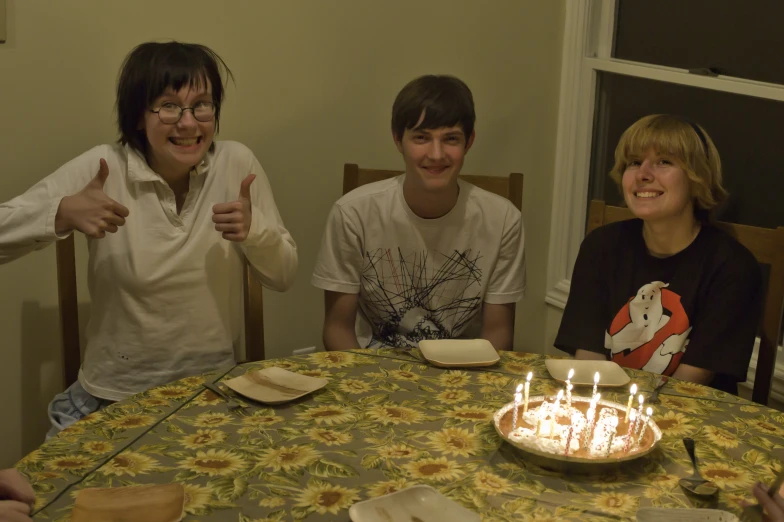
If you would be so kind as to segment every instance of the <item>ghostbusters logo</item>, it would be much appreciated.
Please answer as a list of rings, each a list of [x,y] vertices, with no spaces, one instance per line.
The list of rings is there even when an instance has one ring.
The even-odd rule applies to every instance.
[[[642,286],[634,297],[627,302],[615,317],[605,335],[605,347],[611,351],[613,361],[624,367],[634,368],[662,374],[671,375],[675,371],[686,348],[691,327],[679,295],[667,289],[668,285],[659,280]]]

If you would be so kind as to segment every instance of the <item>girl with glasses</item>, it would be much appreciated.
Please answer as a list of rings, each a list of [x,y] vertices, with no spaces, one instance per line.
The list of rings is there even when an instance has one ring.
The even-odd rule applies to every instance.
[[[281,220],[266,175],[253,153],[241,143],[213,140],[218,129],[226,82],[233,75],[216,53],[203,45],[170,42],[141,44],[131,51],[122,65],[117,87],[118,143],[100,145],[75,158],[19,196],[0,206],[0,262],[8,262],[77,232],[86,234],[89,252],[88,281],[93,307],[86,333],[86,351],[78,380],[48,406],[53,434],[107,404],[170,381],[234,364],[242,326],[242,263],[247,259],[255,275],[266,287],[283,292],[291,286],[298,263],[296,245]]]

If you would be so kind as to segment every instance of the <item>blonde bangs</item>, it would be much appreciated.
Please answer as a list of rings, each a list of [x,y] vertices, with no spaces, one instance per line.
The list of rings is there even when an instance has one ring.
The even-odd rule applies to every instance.
[[[632,159],[641,158],[645,156],[649,150],[653,150],[656,154],[665,156],[674,161],[682,168],[687,168],[692,161],[694,149],[694,140],[698,140],[689,125],[678,119],[664,115],[650,115],[639,120],[625,131],[620,140],[615,152],[615,164],[611,174],[618,182]],[[699,143],[700,149],[703,144]]]
[[[727,193],[721,184],[721,165],[717,149],[704,129],[700,128],[705,139],[705,143],[700,139],[691,124],[679,117],[670,115],[650,115],[640,119],[624,132],[615,150],[615,162],[609,176],[621,187],[623,174],[632,160],[642,158],[652,149],[657,155],[664,156],[683,169],[689,180],[696,213],[701,220],[708,220],[712,210],[726,199]]]

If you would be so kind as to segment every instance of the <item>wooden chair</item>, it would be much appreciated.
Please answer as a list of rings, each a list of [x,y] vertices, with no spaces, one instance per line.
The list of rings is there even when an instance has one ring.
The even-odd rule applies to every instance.
[[[74,234],[56,243],[57,262],[58,298],[63,357],[65,386],[68,386],[77,380],[81,361],[75,257]],[[252,274],[245,260],[243,274],[245,335],[245,358],[250,361],[265,359],[262,290],[262,285]]]
[[[523,173],[512,173],[507,177],[476,175],[461,175],[460,178],[480,188],[509,199],[518,210],[522,210],[523,190]],[[367,169],[361,169],[355,164],[344,164],[343,195],[358,187],[369,183],[386,179],[400,175],[403,171]]]
[[[760,332],[760,342],[752,395],[752,401],[767,405],[770,393],[782,323],[782,311],[784,307],[784,226],[773,229],[720,222],[716,224],[735,238],[755,255],[759,263],[771,267],[765,297]],[[627,208],[606,205],[604,201],[593,200],[590,204],[586,234],[603,225],[633,218],[631,211]]]

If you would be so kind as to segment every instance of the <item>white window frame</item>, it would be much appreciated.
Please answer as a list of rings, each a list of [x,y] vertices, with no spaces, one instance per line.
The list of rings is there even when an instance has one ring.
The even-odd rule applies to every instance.
[[[784,101],[784,85],[773,84],[719,75],[714,77],[691,74],[684,69],[613,59],[611,54],[617,4],[615,0],[566,0],[566,11],[562,57],[559,107],[550,237],[546,303],[563,310],[569,295],[571,274],[585,230],[597,75],[600,71],[779,101]],[[784,357],[779,355],[774,374],[772,398],[784,402]],[[756,345],[746,386],[752,387],[757,355]]]

